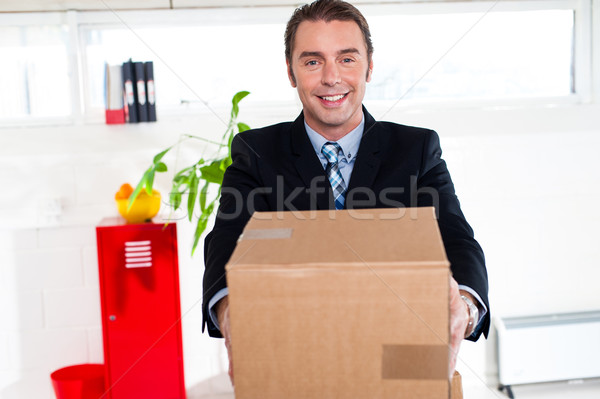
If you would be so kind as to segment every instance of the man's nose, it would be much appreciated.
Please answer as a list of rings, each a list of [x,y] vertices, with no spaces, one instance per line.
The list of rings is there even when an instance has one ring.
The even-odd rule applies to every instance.
[[[338,65],[334,62],[329,62],[324,65],[322,77],[322,85],[333,86],[336,84],[341,82],[341,79]]]

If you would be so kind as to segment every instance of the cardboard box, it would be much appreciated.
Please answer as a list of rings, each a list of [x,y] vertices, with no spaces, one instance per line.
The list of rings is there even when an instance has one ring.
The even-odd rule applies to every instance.
[[[450,393],[448,373],[449,311],[449,267],[433,208],[402,208],[357,210],[255,213],[247,225],[227,266],[236,399],[324,398],[448,398]]]
[[[463,399],[462,378],[459,372],[455,371],[452,378],[451,383],[451,393],[450,398],[453,399]]]

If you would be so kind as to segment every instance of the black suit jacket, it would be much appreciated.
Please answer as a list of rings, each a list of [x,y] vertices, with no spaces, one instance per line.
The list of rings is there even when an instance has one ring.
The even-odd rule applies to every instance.
[[[483,252],[461,210],[448,169],[442,159],[438,135],[434,131],[386,122],[378,122],[363,108],[365,116],[365,128],[348,187],[345,203],[346,209],[400,207],[435,206],[441,233],[453,275],[457,282],[472,288],[478,293],[488,310],[475,341],[482,332],[487,336],[490,320],[487,275]],[[235,248],[236,242],[253,211],[335,209],[331,186],[305,130],[303,113],[295,121],[283,123],[241,133],[235,136],[232,145],[232,164],[225,173],[220,204],[214,228],[206,237],[204,251],[206,265],[203,286],[203,325],[207,322],[210,336],[221,337],[220,332],[213,326],[208,314],[208,301],[221,289],[226,287],[225,266]]]

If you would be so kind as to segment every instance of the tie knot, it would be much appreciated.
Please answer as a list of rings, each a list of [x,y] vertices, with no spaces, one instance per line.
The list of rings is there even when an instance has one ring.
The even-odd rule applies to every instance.
[[[323,146],[321,151],[324,156],[327,160],[330,163],[334,164],[338,162],[338,157],[342,150],[341,146],[337,143],[333,142],[326,142]]]

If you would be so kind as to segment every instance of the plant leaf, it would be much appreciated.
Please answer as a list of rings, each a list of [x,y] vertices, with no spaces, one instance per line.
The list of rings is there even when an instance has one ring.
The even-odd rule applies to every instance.
[[[155,164],[159,163],[164,156],[172,147],[173,146],[169,147],[163,151],[156,155],[155,156],[153,160],[153,164]]]
[[[235,105],[239,104],[240,101],[248,95],[251,93],[247,91],[239,91],[234,95],[232,99],[232,103]]]
[[[195,169],[192,173],[190,179],[188,186],[189,191],[188,196],[187,208],[189,221],[192,221],[193,214],[198,188],[199,179]]]
[[[194,235],[194,239],[192,249],[192,257],[194,253],[200,238],[202,234],[206,229],[209,219],[213,212],[216,201],[217,200],[213,200],[208,206],[204,212],[200,216],[196,228]]]
[[[208,189],[210,184],[209,182],[205,182],[205,183],[203,187],[200,192],[199,199],[200,208],[201,212],[204,212],[206,208],[206,201]]]
[[[214,183],[221,185],[223,180],[224,172],[221,168],[221,163],[223,159],[214,160],[210,165],[204,166],[200,168],[201,174],[202,179],[206,180],[207,182]]]
[[[160,162],[156,164],[155,163],[155,168],[156,172],[166,172],[167,170],[167,165],[165,163],[161,162]]]
[[[128,203],[127,211],[128,211],[132,208],[133,203],[139,194],[139,193],[146,184],[148,174],[152,167],[150,167],[143,175],[136,187],[132,193],[129,198]]]
[[[245,131],[250,130],[250,127],[246,124],[242,122],[239,122],[238,124],[237,122],[238,132],[240,132],[240,133]]]
[[[219,166],[221,171],[225,172],[229,165],[231,165],[232,161],[231,157],[227,157],[222,159]]]
[[[239,111],[239,107],[238,105],[241,100],[249,94],[251,94],[247,91],[240,91],[233,96],[232,101],[232,105],[231,118],[232,122],[235,118],[237,118]]]
[[[169,201],[174,210],[177,210],[181,204],[182,196],[181,192],[177,191],[171,191]]]

